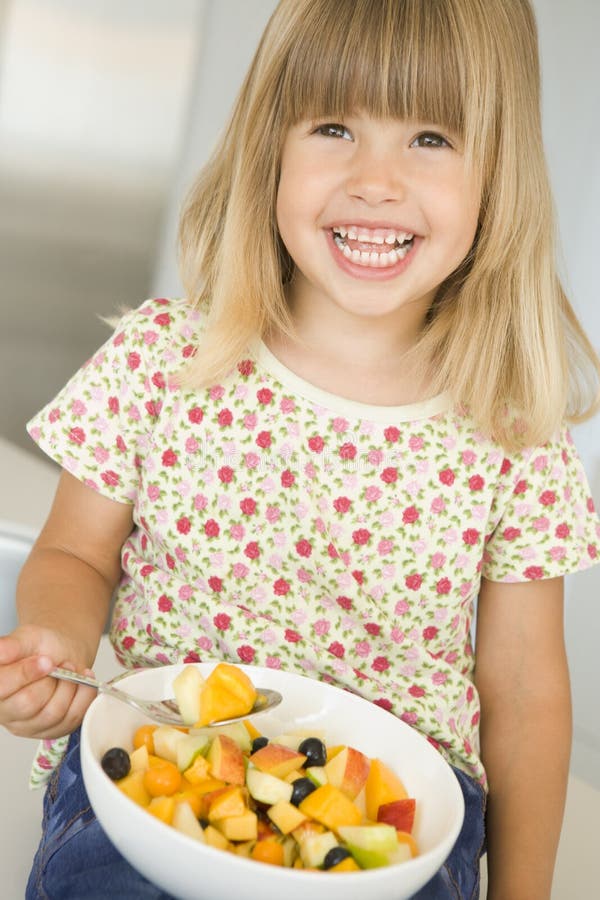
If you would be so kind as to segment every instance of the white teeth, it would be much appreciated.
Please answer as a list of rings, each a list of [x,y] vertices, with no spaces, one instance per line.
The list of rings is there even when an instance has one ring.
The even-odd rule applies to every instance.
[[[385,242],[383,236],[379,235],[376,235],[372,238],[372,242],[376,244],[381,245]]]
[[[356,240],[358,236],[358,231],[354,228],[350,228],[347,233],[348,238],[352,240]]]
[[[342,251],[346,258],[351,259],[352,257],[352,252],[348,246],[349,245],[344,245],[344,246]]]
[[[357,250],[353,250],[352,253],[352,261],[355,262],[360,262],[361,260],[361,252]]]
[[[395,234],[390,234],[384,239],[386,244],[388,244],[392,245],[396,243],[396,238]]]
[[[363,233],[358,234],[358,230],[352,227],[348,229],[336,226],[333,230],[334,241],[339,250],[344,254],[345,258],[356,264],[378,268],[382,268],[392,266],[405,257],[412,247],[406,244],[392,248],[391,243],[410,241],[414,235],[404,233],[390,234],[384,237],[380,235],[367,235]],[[346,234],[350,240],[358,240],[362,243],[383,247],[384,243],[390,249],[381,251],[352,249],[345,240]]]

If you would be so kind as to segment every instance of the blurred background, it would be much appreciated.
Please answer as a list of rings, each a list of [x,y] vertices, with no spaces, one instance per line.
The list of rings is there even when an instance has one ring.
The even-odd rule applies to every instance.
[[[0,516],[38,528],[57,475],[25,435],[24,424],[110,334],[101,318],[151,296],[181,294],[175,255],[177,221],[182,198],[220,131],[275,0],[0,0]],[[543,67],[545,140],[560,224],[563,276],[576,310],[597,348],[600,344],[600,308],[596,265],[600,232],[600,58],[596,52],[600,28],[599,0],[534,0],[539,24]],[[600,566],[568,580],[567,634],[575,707],[575,733],[572,770],[578,785],[600,791],[600,656],[596,650],[600,628]],[[573,429],[597,503],[600,508],[600,419]]]

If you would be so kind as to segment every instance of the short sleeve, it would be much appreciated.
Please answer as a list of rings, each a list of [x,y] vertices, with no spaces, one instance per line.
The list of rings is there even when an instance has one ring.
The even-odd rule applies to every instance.
[[[55,461],[88,486],[118,502],[133,503],[137,494],[141,464],[151,438],[153,424],[160,411],[160,394],[165,382],[162,373],[154,370],[151,353],[152,341],[152,309],[148,306],[126,314],[121,320],[114,334],[79,370],[52,401],[30,420],[26,427],[33,440]]]
[[[499,518],[487,543],[483,559],[482,574],[489,580],[503,582],[518,582],[562,576],[589,567],[598,561],[600,545],[600,523],[596,514],[588,482],[569,430],[565,428],[556,438],[540,448],[526,454],[526,461],[521,467],[515,466],[516,472]]]

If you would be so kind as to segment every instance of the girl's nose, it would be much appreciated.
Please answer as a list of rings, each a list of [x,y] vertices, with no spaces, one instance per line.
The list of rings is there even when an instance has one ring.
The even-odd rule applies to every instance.
[[[347,180],[347,190],[349,195],[366,203],[373,206],[390,201],[398,201],[404,199],[406,191],[406,173],[403,173],[399,149],[379,149],[371,147],[358,148],[354,155]]]

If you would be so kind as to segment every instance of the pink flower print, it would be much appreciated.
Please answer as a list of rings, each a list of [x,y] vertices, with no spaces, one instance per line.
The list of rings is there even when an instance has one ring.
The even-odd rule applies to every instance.
[[[256,510],[256,502],[253,498],[247,497],[240,501],[239,505],[241,510],[243,514],[249,516],[254,514]]]
[[[250,559],[257,559],[260,555],[260,548],[257,542],[253,541],[248,543],[244,549],[244,554]],[[234,525],[231,530],[233,531]],[[243,536],[242,534],[239,539]]]
[[[278,507],[272,506],[268,506],[266,512],[266,518],[269,523],[273,524],[280,519],[280,511]]]
[[[482,476],[477,474],[470,477],[468,482],[470,491],[478,491],[483,489],[485,482]]]
[[[247,468],[252,470],[258,467],[260,463],[260,458],[255,452],[249,452],[244,455],[244,462]]]
[[[307,478],[314,480],[316,476],[316,467],[311,463],[307,463],[304,468],[304,472]]]
[[[413,574],[405,576],[405,583],[407,587],[411,590],[417,590],[421,587],[422,583],[422,576],[419,574]]]
[[[247,359],[241,361],[238,365],[238,370],[242,376],[247,377],[254,373],[254,364],[252,360]]]
[[[590,559],[596,559],[598,555],[598,550],[596,545],[594,544],[588,544],[587,550],[589,555]]]
[[[447,578],[442,578],[437,582],[436,587],[436,592],[440,595],[448,594],[450,592],[452,585],[451,581]]]
[[[147,495],[149,499],[153,502],[159,499],[161,493],[159,485],[154,484],[150,484],[147,488]]]
[[[237,650],[237,654],[241,662],[249,664],[254,660],[255,652],[254,648],[249,645],[241,645]]]
[[[438,686],[442,685],[446,682],[448,677],[446,673],[441,671],[437,671],[432,674],[431,679],[434,685]]]
[[[127,448],[125,443],[121,435],[117,435],[115,442],[117,449],[122,453],[126,452]]]
[[[432,501],[430,507],[431,512],[435,514],[439,514],[443,512],[446,508],[446,504],[444,500],[441,496],[436,496]]]
[[[546,490],[540,495],[539,500],[540,503],[545,506],[549,506],[553,505],[556,501],[556,494],[550,490]]]
[[[342,445],[338,451],[339,455],[342,460],[352,460],[356,457],[357,449],[355,445],[349,442]]]
[[[547,531],[550,526],[550,522],[547,517],[542,516],[534,519],[532,523],[535,530],[538,531]]]
[[[231,425],[233,421],[233,416],[232,412],[228,408],[224,408],[219,411],[217,418],[217,422],[220,427],[227,427]]]
[[[303,609],[294,609],[290,616],[291,620],[295,624],[293,625],[299,626],[304,623],[307,619],[307,612]]]
[[[204,415],[203,411],[200,407],[196,406],[188,411],[188,418],[191,423],[196,424],[201,423]]]
[[[383,528],[390,529],[388,528],[393,528],[394,524],[395,524],[394,515],[390,510],[383,511],[378,518],[379,525]]]
[[[400,719],[410,726],[415,726],[418,721],[418,717],[417,713],[413,712],[404,712],[400,715]]]
[[[212,640],[205,636],[201,636],[195,641],[200,650],[205,651],[203,652],[208,652],[212,650],[213,644]]]
[[[439,629],[435,626],[427,626],[422,633],[423,639],[427,641],[434,639],[437,635]]]
[[[266,667],[269,668],[278,670],[281,669],[281,661],[278,657],[272,656],[267,656],[265,660]]]
[[[306,558],[310,556],[312,552],[312,546],[308,540],[302,539],[296,543],[296,552],[301,556]]]
[[[98,445],[94,450],[94,459],[100,464],[105,463],[108,459],[110,454],[105,448]]]
[[[454,529],[448,529],[443,533],[443,537],[446,544],[453,544],[457,542],[458,538],[458,532]]]
[[[338,596],[336,599],[337,604],[344,610],[350,610],[352,607],[352,601],[349,597],[345,596]]]
[[[81,400],[77,399],[72,402],[71,409],[72,415],[77,418],[83,416],[87,411],[87,407]]]
[[[310,583],[312,579],[312,574],[303,568],[301,566],[297,571],[297,576],[299,581],[303,583]]]
[[[357,545],[361,546],[367,544],[370,539],[371,535],[368,529],[361,528],[357,530],[352,533],[353,542]]]
[[[396,443],[400,436],[400,432],[398,428],[394,426],[391,426],[384,429],[384,436],[386,441],[390,443]]]
[[[563,546],[555,546],[550,549],[550,555],[553,560],[558,561],[564,559],[566,555],[566,548]]]
[[[394,548],[393,540],[385,539],[380,541],[378,545],[377,550],[380,556],[384,556],[392,552]]]
[[[527,560],[532,560],[537,558],[537,552],[536,547],[532,546],[526,546],[520,551],[520,555],[522,559]]]
[[[159,597],[158,604],[158,609],[162,612],[169,612],[173,605],[171,600],[164,594]]]
[[[531,580],[538,580],[544,578],[544,571],[541,567],[537,566],[530,566],[525,569],[523,573],[526,579]]]
[[[287,414],[291,413],[295,411],[295,404],[294,400],[290,398],[285,397],[281,399],[279,406],[281,413]]]
[[[335,509],[338,513],[343,514],[348,512],[351,506],[352,501],[348,498],[344,496],[340,496],[333,501],[333,505]]]
[[[437,552],[431,556],[431,564],[432,568],[437,569],[441,568],[445,565],[447,557],[441,552]]]
[[[295,481],[295,477],[292,472],[288,468],[282,472],[281,477],[281,482],[282,486],[287,488],[292,486]]]
[[[555,535],[557,538],[564,539],[568,537],[570,533],[570,527],[565,523],[561,523],[556,527],[555,531]]]
[[[399,644],[403,642],[405,638],[404,632],[398,627],[394,626],[391,630],[390,634],[391,638],[394,643]]]
[[[460,593],[462,598],[466,598],[471,594],[472,590],[472,584],[470,580],[461,584],[460,589]],[[458,566],[458,561],[457,564]]]
[[[348,421],[344,418],[340,417],[333,418],[332,425],[333,431],[339,434],[344,433],[348,429],[349,425]]]
[[[175,554],[180,562],[185,563],[186,561],[186,554],[184,550],[179,546],[178,545],[175,549]]]
[[[220,613],[213,617],[214,624],[217,629],[223,631],[228,630],[230,626],[231,620],[230,616],[224,613]]]
[[[120,476],[115,472],[111,470],[107,470],[101,473],[101,479],[107,486],[114,487],[118,486],[120,482]]]
[[[50,411],[49,416],[49,422],[54,423],[59,420],[61,416],[61,412],[59,408],[55,407]],[[38,438],[39,436],[39,428],[38,430]],[[118,400],[117,403],[118,406]],[[118,412],[118,407],[117,410]]]
[[[536,457],[534,461],[534,467],[535,471],[543,471],[547,468],[548,464],[548,459],[546,455],[541,455]]]
[[[417,684],[413,684],[409,687],[408,692],[412,697],[416,698],[420,698],[424,696],[426,692],[424,688]]]
[[[586,501],[586,504],[588,512],[592,514],[595,512],[595,506],[594,501],[592,497],[588,497]]]
[[[529,486],[527,480],[519,480],[515,486],[513,493],[517,495],[523,494],[527,491]]]
[[[468,546],[473,546],[477,544],[480,537],[480,533],[477,529],[471,528],[465,530],[462,535],[462,539],[464,543]]]
[[[317,635],[321,636],[325,635],[329,632],[330,628],[330,622],[325,619],[318,619],[313,625],[313,629]]]
[[[169,450],[164,451],[161,458],[163,466],[168,467],[174,466],[177,462],[178,456],[176,452],[171,449],[167,449]]]
[[[217,537],[220,532],[220,526],[215,520],[211,518],[205,523],[204,528],[205,535],[210,538]]]
[[[270,404],[273,397],[273,393],[270,389],[266,388],[261,388],[256,395],[258,400],[260,404],[265,405]]]
[[[219,385],[215,385],[210,389],[209,394],[211,400],[215,402],[223,398],[225,392],[223,386]]]
[[[367,457],[369,463],[375,467],[380,465],[384,458],[384,455],[382,451],[378,449],[373,449],[368,452]]]
[[[388,659],[384,656],[377,656],[373,661],[371,666],[374,671],[381,672],[386,671],[390,667],[390,663]]]
[[[271,433],[268,431],[260,431],[255,440],[256,444],[263,449],[267,449],[271,446],[272,440]]]
[[[374,486],[368,486],[365,491],[365,499],[369,502],[375,502],[380,499],[382,495],[382,491],[378,487]]]
[[[296,631],[292,629],[288,628],[285,631],[284,636],[286,641],[292,643],[296,643],[302,640],[301,635]]]
[[[285,596],[289,591],[291,586],[289,582],[282,578],[280,578],[274,582],[273,587],[273,591],[276,595],[281,596]]]
[[[405,600],[403,599],[396,602],[394,609],[395,614],[401,616],[406,614],[410,609],[410,604]],[[420,579],[420,576],[407,576],[407,578],[416,578]],[[421,583],[419,580],[419,585]]]
[[[423,438],[419,436],[414,435],[409,438],[408,445],[411,451],[416,452],[424,448],[424,442]]]
[[[152,330],[148,330],[143,333],[143,339],[145,345],[150,346],[154,344],[158,338],[158,334]]]
[[[364,658],[368,657],[370,655],[371,649],[369,642],[365,641],[359,641],[355,647],[355,651],[358,656]]]
[[[477,460],[477,455],[471,450],[466,450],[462,452],[461,457],[462,461],[465,466],[469,466],[474,465]]]
[[[385,483],[392,484],[396,482],[398,477],[398,470],[394,467],[389,467],[384,469],[380,475],[380,479]]]
[[[191,527],[191,523],[188,517],[183,516],[177,521],[176,525],[177,529],[180,534],[189,534]]]
[[[257,423],[257,418],[256,414],[252,413],[246,415],[243,420],[244,426],[247,430],[252,431],[256,427]]]
[[[187,452],[191,454],[196,453],[199,447],[197,440],[193,437],[187,437],[185,444],[185,448]]]
[[[229,466],[222,466],[218,471],[218,477],[221,482],[225,484],[230,483],[234,477],[234,473],[233,469]]]
[[[250,570],[242,563],[236,563],[233,567],[233,576],[240,579],[245,578]]]
[[[502,533],[503,539],[507,541],[512,541],[516,539],[521,536],[521,529],[513,527],[506,527]]]
[[[382,577],[386,580],[394,579],[396,568],[395,564],[387,564],[382,567]]]
[[[223,583],[221,578],[217,576],[211,576],[208,580],[208,584],[211,590],[219,594],[223,589]]]
[[[339,641],[335,641],[330,644],[328,648],[328,652],[334,656],[339,659],[343,658],[345,654],[345,648]]]
[[[455,475],[452,469],[447,468],[439,472],[438,477],[441,483],[450,486],[454,483]]]
[[[402,516],[402,519],[405,524],[412,524],[416,522],[419,518],[419,512],[417,508],[413,505],[404,509]]]
[[[202,510],[206,508],[208,502],[207,497],[201,494],[197,494],[194,498],[194,508],[197,510]]]

